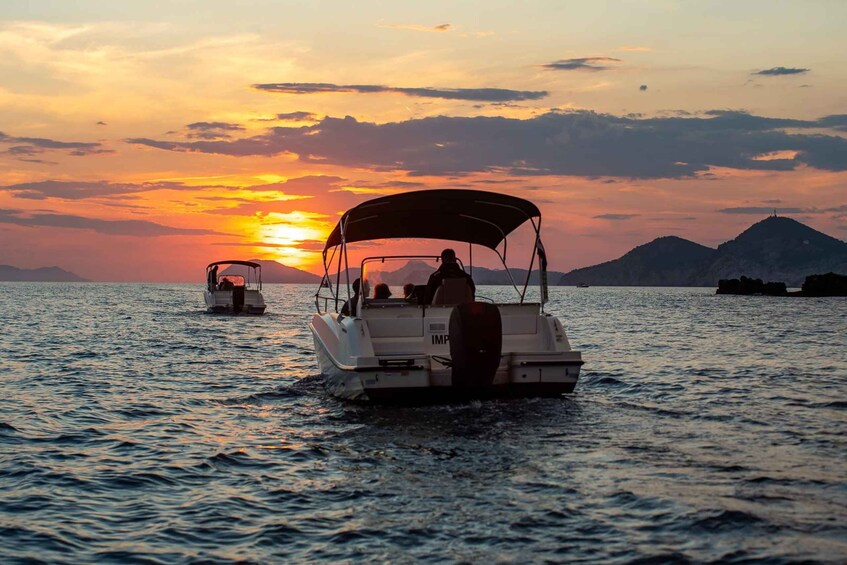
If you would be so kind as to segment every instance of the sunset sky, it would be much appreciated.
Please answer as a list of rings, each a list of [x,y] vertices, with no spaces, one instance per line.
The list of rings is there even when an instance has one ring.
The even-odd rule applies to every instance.
[[[430,188],[475,188],[524,196],[540,206],[551,269],[564,271],[612,259],[660,235],[676,235],[714,247],[775,210],[840,239],[847,237],[847,1],[587,1],[383,3],[184,0],[178,1],[0,0],[0,263],[29,268],[56,265],[90,279],[109,281],[203,281],[205,264],[218,258],[272,259],[317,273],[323,241],[345,209],[374,196]]]

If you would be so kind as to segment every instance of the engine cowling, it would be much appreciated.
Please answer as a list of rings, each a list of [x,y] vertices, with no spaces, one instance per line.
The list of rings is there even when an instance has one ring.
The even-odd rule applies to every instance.
[[[473,388],[491,385],[500,362],[502,347],[502,322],[499,309],[496,305],[482,302],[470,302],[455,306],[451,313],[449,325],[449,338],[452,367],[452,386]]]

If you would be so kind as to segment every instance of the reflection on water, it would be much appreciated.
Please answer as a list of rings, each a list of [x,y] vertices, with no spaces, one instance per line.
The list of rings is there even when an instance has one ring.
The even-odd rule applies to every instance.
[[[308,323],[314,287],[266,285],[267,315],[259,318],[206,315],[197,285],[17,284],[0,285],[2,396],[0,400],[0,554],[8,559],[82,562],[145,559],[153,562],[306,560],[631,561],[845,559],[847,438],[847,300],[713,296],[707,289],[553,289],[549,310],[563,317],[574,347],[582,350],[587,363],[576,394],[568,398],[481,402],[411,408],[344,404],[326,396],[313,357]],[[507,296],[507,288],[485,288],[485,294]]]

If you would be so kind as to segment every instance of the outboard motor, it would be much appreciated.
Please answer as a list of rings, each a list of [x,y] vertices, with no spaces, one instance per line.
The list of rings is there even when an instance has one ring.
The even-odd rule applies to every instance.
[[[238,313],[242,312],[244,306],[245,300],[245,286],[237,286],[232,289],[232,298],[233,312]]]
[[[500,362],[502,346],[502,323],[499,310],[496,305],[482,302],[469,302],[455,306],[450,316],[449,329],[449,339],[452,364],[452,384],[458,387],[481,387],[491,385]]]

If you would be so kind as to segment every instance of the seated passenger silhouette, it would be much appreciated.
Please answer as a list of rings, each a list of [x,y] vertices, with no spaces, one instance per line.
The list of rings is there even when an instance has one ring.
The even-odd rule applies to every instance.
[[[360,297],[361,279],[357,278],[352,282],[353,296],[349,300],[345,301],[340,311],[340,315],[349,316],[356,311],[355,309]]]
[[[465,279],[473,297],[475,294],[475,285],[471,276],[466,273],[458,263],[454,249],[443,249],[441,256],[441,265],[429,278],[426,289],[425,304],[431,304],[439,287],[445,279]]]
[[[208,276],[208,289],[213,292],[217,286],[217,281],[218,265],[214,265],[209,271]]]
[[[375,286],[374,291],[374,299],[386,299],[391,297],[391,293],[389,288],[386,283],[380,283]]]
[[[412,283],[406,283],[403,287],[404,295],[404,299],[409,300],[413,299],[414,295],[415,285]]]

